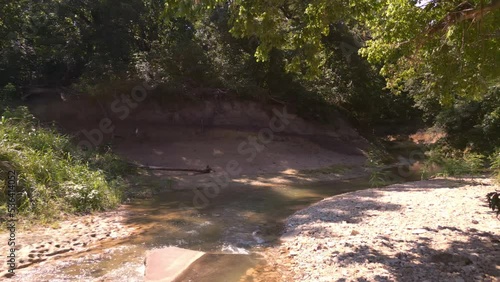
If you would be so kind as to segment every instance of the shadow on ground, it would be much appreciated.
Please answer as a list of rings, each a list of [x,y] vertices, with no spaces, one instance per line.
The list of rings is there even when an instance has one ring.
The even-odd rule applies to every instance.
[[[420,207],[410,207],[380,200],[386,190],[397,197],[396,193],[414,191],[418,193],[429,193],[436,189],[448,189],[451,194],[456,188],[478,183],[473,180],[457,180],[435,179],[437,180],[397,184],[386,188],[359,191],[351,195],[343,195],[320,202],[293,215],[287,222],[287,231],[282,238],[287,242],[291,242],[287,246],[298,254],[296,264],[301,264],[301,259],[312,259],[316,256],[321,255],[324,265],[318,265],[319,269],[328,268],[339,273],[344,269],[370,268],[383,268],[386,274],[374,275],[370,280],[361,278],[356,281],[497,281],[495,277],[500,277],[500,238],[497,232],[476,229],[473,221],[468,228],[449,225],[444,221],[436,220],[435,229],[406,222],[397,223],[391,222],[392,226],[412,226],[411,230],[385,232],[390,225],[371,226],[371,228],[364,229],[368,223],[381,214],[385,214],[388,221],[392,213],[399,221],[398,215]],[[294,250],[296,243],[303,246],[304,251],[309,242],[317,242],[319,251],[324,245],[333,246],[324,252],[312,252],[308,256],[300,257],[301,249]],[[483,214],[489,213],[486,204],[482,205],[474,202],[478,207]],[[434,201],[438,206],[441,200],[429,195],[428,203]],[[351,278],[342,278],[335,281],[355,281]],[[436,241],[436,236],[443,236],[440,241]],[[434,217],[423,212],[422,216]],[[314,241],[309,241],[304,238],[315,238]],[[500,222],[490,221],[498,226]],[[498,230],[498,228],[489,228],[489,230]],[[456,206],[458,210],[464,206]],[[369,233],[372,229],[375,235]],[[491,214],[492,221],[495,215]]]

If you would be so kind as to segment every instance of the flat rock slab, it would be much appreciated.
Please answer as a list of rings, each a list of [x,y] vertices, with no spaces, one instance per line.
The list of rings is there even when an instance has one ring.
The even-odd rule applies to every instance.
[[[235,254],[213,254],[207,253],[195,262],[173,282],[179,282],[194,281],[198,282],[241,281],[241,278],[246,274],[247,270],[255,266],[258,262],[258,258],[251,255]]]
[[[167,247],[165,248],[152,250],[147,252],[145,262],[146,266],[145,273],[145,281],[172,282],[187,269],[189,268],[192,263],[204,255],[204,252],[196,251],[174,247]]]

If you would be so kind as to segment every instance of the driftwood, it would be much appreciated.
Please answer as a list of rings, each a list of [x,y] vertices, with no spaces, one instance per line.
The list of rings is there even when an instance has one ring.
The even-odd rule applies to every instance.
[[[154,166],[140,165],[132,163],[129,162],[129,164],[138,168],[150,170],[154,170],[173,171],[181,171],[192,172],[205,173],[209,173],[213,171],[213,169],[208,166],[204,169],[199,169],[179,168],[175,168],[159,166]]]

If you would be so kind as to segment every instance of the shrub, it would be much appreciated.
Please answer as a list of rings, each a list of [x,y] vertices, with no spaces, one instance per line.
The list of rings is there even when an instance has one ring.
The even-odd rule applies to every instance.
[[[387,153],[378,149],[374,149],[367,152],[366,155],[367,159],[366,160],[365,165],[370,171],[369,183],[372,187],[376,187],[381,186],[388,184],[390,172],[384,169],[384,164],[388,159]]]
[[[17,96],[16,97],[17,93],[16,87],[13,84],[9,83],[8,83],[1,89],[0,90],[0,107],[3,107],[9,104],[15,100]]]
[[[427,158],[424,162],[423,174],[429,173],[434,167],[438,167],[439,171],[436,175],[447,177],[452,176],[477,175],[484,169],[484,165],[485,157],[481,154],[453,149],[447,146],[439,145],[429,150],[425,153]]]
[[[491,153],[500,142],[500,86],[494,86],[489,89],[482,100],[478,101],[460,100],[456,101],[453,107],[442,109],[436,118],[437,124],[444,128],[447,134],[446,138],[448,143],[455,148],[462,150],[469,148],[477,152]]]
[[[110,208],[119,203],[121,197],[119,176],[130,169],[125,163],[112,154],[94,152],[80,153],[72,143],[69,137],[59,134],[55,129],[41,127],[29,112],[26,107],[21,107],[14,110],[5,110],[0,122],[0,173],[5,174],[8,170],[15,169],[18,174],[17,197],[18,211],[22,214],[42,218],[50,218],[57,217],[59,212],[87,212]],[[3,185],[0,202],[3,206],[6,202],[6,185]]]
[[[490,161],[490,168],[492,171],[495,178],[496,182],[500,184],[500,148],[499,148],[491,155],[489,159]]]

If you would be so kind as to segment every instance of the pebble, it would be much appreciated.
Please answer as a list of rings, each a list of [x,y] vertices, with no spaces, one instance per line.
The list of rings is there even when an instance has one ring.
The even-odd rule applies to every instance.
[[[421,234],[426,233],[429,231],[425,229],[416,229],[412,231],[412,234]]]
[[[481,186],[459,187],[452,189],[435,189],[442,180],[437,179],[404,184],[403,190],[392,192],[386,188],[355,192],[328,198],[289,217],[285,223],[287,233],[303,230],[305,234],[294,236],[282,244],[277,253],[288,258],[278,266],[290,265],[290,273],[296,273],[282,281],[340,281],[345,278],[349,281],[372,281],[376,280],[391,281],[448,281],[453,282],[482,281],[489,276],[484,274],[485,269],[495,269],[494,261],[499,252],[490,247],[496,243],[485,244],[473,238],[475,232],[486,232],[494,235],[499,225],[494,213],[489,212],[484,206],[483,198],[471,199],[479,194],[486,194],[493,187]],[[465,245],[470,258],[467,262],[455,261],[446,264],[441,261],[430,262],[430,258],[435,255],[447,253],[464,256],[461,250]],[[481,218],[470,219],[470,215],[481,210]],[[460,214],[455,214],[457,206],[461,209]],[[326,214],[334,220],[324,220]],[[366,210],[366,214],[360,214],[359,209]],[[468,227],[471,223],[476,225],[474,229]],[[407,189],[412,186],[419,189]],[[377,193],[374,198],[373,190]]]

